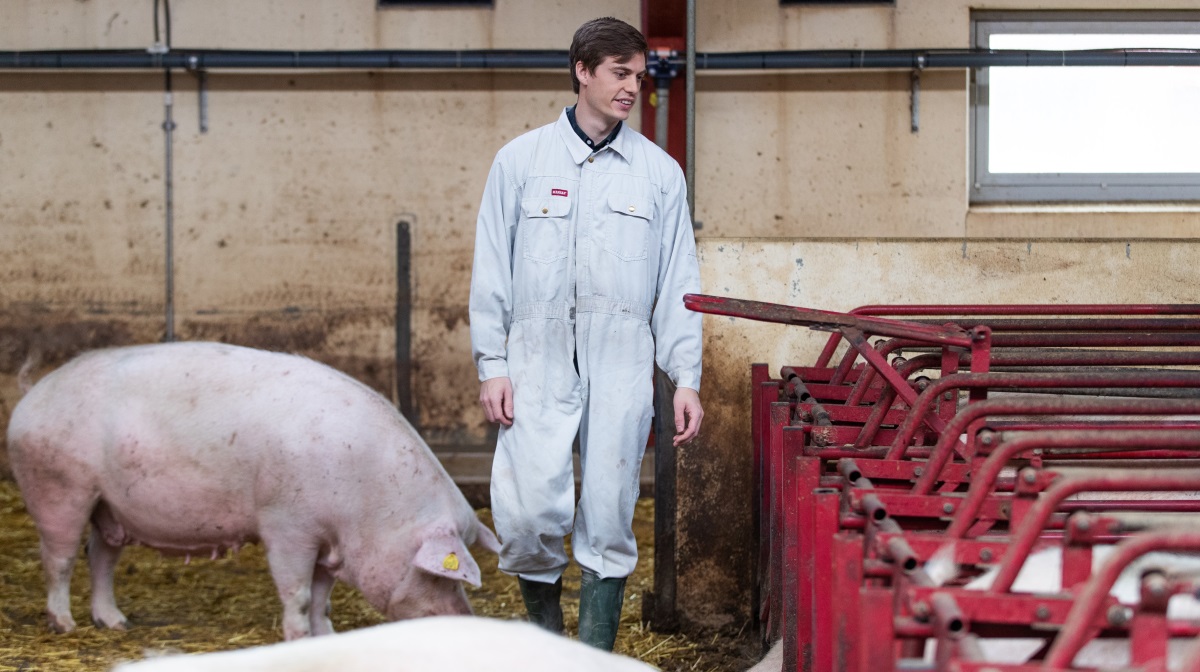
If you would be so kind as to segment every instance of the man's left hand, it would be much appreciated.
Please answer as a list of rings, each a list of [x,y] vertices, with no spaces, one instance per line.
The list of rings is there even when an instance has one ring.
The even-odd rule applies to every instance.
[[[673,439],[673,446],[679,446],[690,442],[698,435],[704,414],[698,392],[692,388],[681,387],[676,390],[673,400],[675,424],[677,432]]]

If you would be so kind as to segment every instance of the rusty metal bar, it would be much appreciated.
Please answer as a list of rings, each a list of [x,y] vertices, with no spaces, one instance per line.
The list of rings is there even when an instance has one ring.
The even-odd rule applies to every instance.
[[[684,305],[691,310],[698,312],[827,330],[838,328],[853,328],[869,334],[910,338],[928,343],[970,347],[970,338],[964,330],[952,327],[935,327],[873,317],[859,317],[848,314],[734,298],[695,294],[688,294],[684,296]]]
[[[955,516],[944,534],[949,539],[961,538],[972,525],[985,499],[992,493],[999,474],[1011,459],[1027,451],[1040,448],[1087,447],[1096,449],[1095,453],[1102,453],[1105,449],[1126,450],[1132,445],[1148,448],[1194,448],[1200,457],[1200,431],[1164,430],[1160,432],[1094,431],[1087,432],[1050,430],[1018,434],[1014,437],[1003,435],[1000,443],[977,470],[972,479],[966,496],[955,512]]]
[[[1134,400],[1118,400],[1059,398],[1038,399],[1014,398],[1010,399],[991,399],[967,406],[958,413],[942,433],[932,452],[924,472],[913,488],[913,493],[926,494],[932,491],[944,466],[950,461],[954,449],[963,445],[959,437],[971,422],[979,418],[998,415],[1086,415],[1108,414],[1125,415],[1200,415],[1200,400],[1160,400],[1156,399]],[[903,436],[899,434],[888,455],[895,453],[902,455],[907,442],[901,443]]]
[[[1069,667],[1075,656],[1086,643],[1090,636],[1095,614],[1099,612],[1113,585],[1123,570],[1136,558],[1153,551],[1200,551],[1200,532],[1162,532],[1139,535],[1118,544],[1108,559],[1085,585],[1075,601],[1062,628],[1045,657],[1044,666],[1051,669]]]
[[[1050,515],[1066,497],[1082,492],[1145,491],[1200,491],[1200,471],[1184,474],[1139,475],[1119,474],[1081,478],[1063,478],[1057,481],[1037,499],[1017,530],[1013,535],[989,592],[996,594],[1008,592],[1027,556],[1041,532]]]
[[[1016,387],[1045,388],[1068,387],[1130,387],[1151,386],[1200,388],[1200,372],[1154,372],[1089,373],[1066,374],[1014,373],[952,374],[934,381],[918,397],[912,408],[911,414],[901,426],[888,454],[888,459],[901,459],[920,421],[938,430],[928,418],[932,405],[940,396],[950,390],[983,387],[991,389],[1010,389]],[[1186,403],[1182,400],[1171,400],[1180,403]]]

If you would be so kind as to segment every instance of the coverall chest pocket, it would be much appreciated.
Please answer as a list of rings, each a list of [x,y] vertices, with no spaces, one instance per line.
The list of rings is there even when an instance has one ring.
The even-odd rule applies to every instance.
[[[630,261],[647,259],[650,224],[653,218],[654,201],[641,195],[614,193],[608,196],[607,207],[600,220],[603,231],[602,239],[605,250],[623,260]]]
[[[566,197],[552,197],[548,198],[524,198],[521,203],[521,218],[518,225],[523,229],[523,257],[529,260],[545,263],[550,263],[562,260],[568,256],[569,238],[569,215],[571,203]]]

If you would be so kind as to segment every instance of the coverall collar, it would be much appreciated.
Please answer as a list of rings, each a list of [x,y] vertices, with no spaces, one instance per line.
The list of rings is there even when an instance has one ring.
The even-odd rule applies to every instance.
[[[575,164],[582,164],[587,158],[593,154],[593,150],[583,141],[575,131],[567,115],[567,108],[564,108],[556,124],[558,132],[565,144]],[[616,133],[616,137],[611,136],[606,147],[610,148],[623,158],[628,160],[628,144],[626,140],[628,134],[620,131],[625,127],[621,124]]]

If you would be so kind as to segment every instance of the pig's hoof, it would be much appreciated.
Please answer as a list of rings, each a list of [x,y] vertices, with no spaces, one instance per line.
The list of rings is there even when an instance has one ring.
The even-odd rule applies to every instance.
[[[126,619],[122,618],[113,619],[111,623],[101,618],[97,618],[93,617],[93,622],[96,627],[122,631],[128,630]]]
[[[64,617],[49,615],[48,620],[49,627],[53,632],[61,634],[70,632],[74,630],[76,626],[75,622],[69,615]]]

